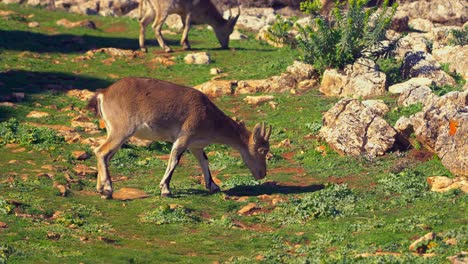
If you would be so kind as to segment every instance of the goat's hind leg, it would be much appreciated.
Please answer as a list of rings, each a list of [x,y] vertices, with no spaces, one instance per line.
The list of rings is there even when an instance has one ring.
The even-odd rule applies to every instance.
[[[146,29],[149,24],[154,20],[155,16],[154,11],[150,8],[152,7],[148,6],[145,12],[142,17],[139,18],[140,29],[139,34],[139,42],[140,50],[147,52],[147,49],[145,45],[145,39]]]
[[[95,149],[98,170],[97,183],[96,188],[97,192],[101,194],[101,198],[106,199],[111,199],[113,191],[112,185],[112,181],[110,176],[108,167],[111,158],[128,138],[128,136],[124,137],[120,137],[109,135],[105,142]]]

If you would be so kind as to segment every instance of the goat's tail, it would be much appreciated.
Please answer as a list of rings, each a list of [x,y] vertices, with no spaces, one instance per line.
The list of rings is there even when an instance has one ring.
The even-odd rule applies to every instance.
[[[86,108],[92,112],[97,116],[101,116],[100,109],[100,104],[98,96],[99,96],[100,92],[101,91],[97,91],[90,100],[89,100]]]

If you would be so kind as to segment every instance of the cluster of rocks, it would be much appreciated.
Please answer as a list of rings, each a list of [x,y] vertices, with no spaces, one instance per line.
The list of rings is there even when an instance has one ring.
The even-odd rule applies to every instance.
[[[297,61],[295,61],[292,65],[288,66],[285,72],[278,76],[274,76],[266,79],[256,80],[212,80],[194,87],[195,88],[212,97],[217,97],[227,95],[252,94],[262,92],[273,93],[286,92],[290,92],[294,94],[304,92],[313,88],[318,84],[318,74],[312,65]]]

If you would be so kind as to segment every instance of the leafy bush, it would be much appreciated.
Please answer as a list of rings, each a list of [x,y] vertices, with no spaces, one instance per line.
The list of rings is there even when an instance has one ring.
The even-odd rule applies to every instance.
[[[452,36],[452,38],[450,38],[449,43],[451,45],[462,45],[460,46],[467,45],[468,43],[468,26],[466,26],[461,29],[462,30],[457,30],[455,29],[450,31],[450,33]]]
[[[304,27],[298,25],[300,34],[297,39],[299,48],[303,53],[303,60],[308,63],[313,64],[316,69],[321,72],[330,67],[338,68],[342,68],[347,64],[351,64],[359,57],[362,50],[376,45],[379,41],[384,39],[386,29],[389,27],[397,6],[395,3],[389,10],[388,1],[385,1],[380,11],[376,8],[369,9],[365,9],[366,0],[347,0],[347,11],[341,11],[338,4],[333,10],[330,18],[326,18],[321,16],[317,16],[312,20],[311,24]],[[302,6],[304,12],[313,15],[315,14],[316,1],[306,0]]]
[[[380,70],[386,74],[386,84],[387,86],[391,86],[391,85],[403,82],[404,80],[402,77],[400,69],[402,64],[402,61],[398,61],[393,57],[389,57],[391,58],[382,59],[378,59],[377,61],[378,67],[379,65]]]
[[[13,247],[8,245],[9,244],[0,244],[0,264],[6,264],[9,257],[11,255],[14,253],[15,253],[15,251]]]
[[[423,107],[423,104],[419,103],[415,104],[414,104],[407,106],[402,106],[395,108],[390,111],[385,115],[385,119],[390,125],[394,126],[398,120],[399,119],[404,116],[408,117],[422,111]]]
[[[266,34],[266,37],[271,41],[281,44],[287,44],[293,46],[295,45],[295,39],[291,36],[290,32],[292,29],[296,20],[298,20],[296,18],[288,19],[283,19],[279,14],[278,16],[277,14],[275,23],[270,27],[268,29],[268,34]]]
[[[3,214],[8,214],[13,211],[13,206],[9,204],[6,200],[0,199],[0,213]]]
[[[357,198],[351,190],[345,185],[339,185],[333,184],[324,189],[308,194],[301,198],[293,198],[288,202],[280,204],[278,208],[274,211],[273,215],[280,216],[286,222],[298,223],[321,217],[337,217],[350,215],[354,214]]]
[[[13,118],[5,122],[0,123],[0,146],[10,143],[14,143],[32,148],[38,150],[50,149],[50,150],[54,149],[58,146],[64,142],[64,138],[60,136],[52,129],[44,127],[35,127],[21,124],[15,119]]]
[[[401,204],[405,204],[413,201],[418,198],[425,196],[428,192],[429,186],[424,175],[416,171],[406,170],[398,173],[390,173],[383,177],[378,180],[379,185],[378,189],[391,198],[393,203]]]
[[[153,223],[158,225],[180,223],[184,223],[199,222],[200,220],[197,216],[191,215],[188,209],[179,206],[172,208],[168,205],[163,205],[155,210],[146,213],[140,217],[140,222]]]
[[[257,185],[261,183],[261,181],[256,180],[249,176],[235,175],[231,177],[222,182],[222,187],[225,188],[230,189],[239,186],[250,186]]]
[[[209,160],[211,160],[210,164],[210,168],[213,170],[223,170],[229,167],[242,167],[243,163],[242,160],[231,155],[230,155],[229,151],[216,151],[213,158]]]
[[[306,123],[304,124],[307,129],[311,131],[314,135],[318,134],[318,133],[322,126],[322,123],[320,122],[314,122],[312,123]]]

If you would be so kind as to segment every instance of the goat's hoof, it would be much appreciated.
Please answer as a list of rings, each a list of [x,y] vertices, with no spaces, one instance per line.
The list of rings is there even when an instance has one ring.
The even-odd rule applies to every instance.
[[[165,49],[164,47],[164,51],[167,53],[169,53],[173,52],[171,48],[170,47],[166,47]]]
[[[145,47],[140,48],[141,51],[145,53],[149,52],[147,51],[149,50]]]
[[[170,193],[162,193],[161,196],[163,198],[173,198],[172,194]]]
[[[103,199],[110,199],[114,198],[112,196],[112,191],[106,190],[104,190],[100,192],[102,200]]]
[[[218,187],[219,188],[214,188],[209,190],[210,194],[213,194],[221,192],[220,188]]]

